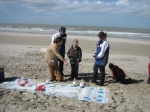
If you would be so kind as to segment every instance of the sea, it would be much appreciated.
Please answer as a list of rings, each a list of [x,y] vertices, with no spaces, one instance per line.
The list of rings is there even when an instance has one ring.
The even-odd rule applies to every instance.
[[[69,35],[87,36],[92,36],[97,37],[98,33],[101,31],[103,31],[107,33],[107,37],[124,38],[144,39],[150,39],[150,29],[136,28],[128,28],[114,27],[96,26],[88,26],[70,25],[60,25],[42,24],[16,24],[0,23],[0,32],[17,32],[30,33],[47,34],[53,34],[59,31],[59,28],[63,26],[64,27],[66,27],[66,33]]]

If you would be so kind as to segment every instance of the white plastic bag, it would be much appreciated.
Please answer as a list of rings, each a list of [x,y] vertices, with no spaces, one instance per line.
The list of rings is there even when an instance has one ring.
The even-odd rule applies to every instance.
[[[84,82],[83,78],[80,82],[80,87],[83,88],[84,88],[85,85]]]

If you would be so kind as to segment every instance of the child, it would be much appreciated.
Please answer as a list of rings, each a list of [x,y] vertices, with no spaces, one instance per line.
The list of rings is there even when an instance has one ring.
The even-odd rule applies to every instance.
[[[74,79],[72,78],[77,79],[78,77],[78,72],[79,62],[81,62],[82,56],[82,51],[80,47],[78,45],[79,43],[77,39],[75,39],[74,38],[73,43],[69,49],[68,50],[67,55],[70,60],[71,70],[71,78]]]
[[[147,84],[150,84],[150,61],[148,65],[148,70],[149,76],[147,82]],[[150,59],[150,56],[149,57]]]
[[[125,72],[120,68],[118,66],[111,63],[109,63],[109,67],[112,72],[112,76],[113,74],[112,78],[113,80],[118,81],[123,84],[127,83],[126,82],[125,78],[126,76]],[[131,81],[131,79],[129,78],[130,83]]]
[[[109,42],[105,39],[107,38],[107,34],[102,31],[98,33],[98,38],[99,40],[96,47],[96,51],[93,56],[95,59],[94,65],[93,68],[93,78],[91,82],[96,83],[100,86],[103,86],[104,85],[105,77],[105,67],[107,64],[109,56],[109,51],[110,47]],[[99,80],[101,80],[97,83],[97,77],[98,73],[98,69],[100,71],[100,75]]]

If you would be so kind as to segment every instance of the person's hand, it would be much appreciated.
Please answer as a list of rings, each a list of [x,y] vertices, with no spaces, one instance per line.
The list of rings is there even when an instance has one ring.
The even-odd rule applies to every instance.
[[[73,58],[71,58],[69,59],[73,61]]]
[[[77,65],[79,65],[79,62],[76,62]]]
[[[67,67],[68,65],[68,64],[64,59],[64,63]]]
[[[100,59],[100,57],[98,56],[95,58]]]
[[[93,57],[95,57],[95,53],[94,52]]]

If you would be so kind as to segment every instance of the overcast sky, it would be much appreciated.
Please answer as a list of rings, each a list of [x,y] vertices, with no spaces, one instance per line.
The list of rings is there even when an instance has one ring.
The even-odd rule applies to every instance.
[[[19,23],[40,24],[54,24],[75,25],[80,25],[99,26],[122,27],[144,28],[150,28],[150,0],[0,0],[0,23]]]

